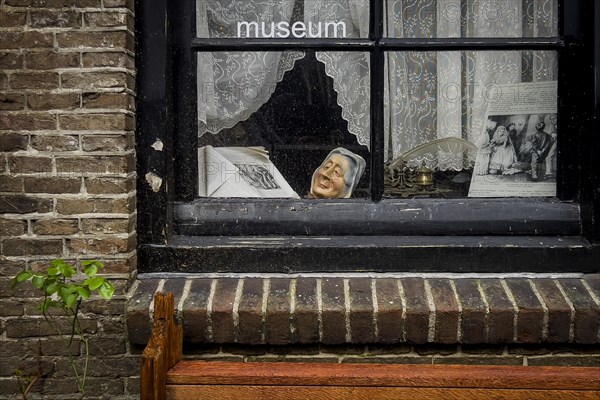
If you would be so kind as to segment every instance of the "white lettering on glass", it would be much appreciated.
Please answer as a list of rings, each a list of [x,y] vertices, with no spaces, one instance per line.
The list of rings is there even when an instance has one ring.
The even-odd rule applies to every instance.
[[[283,21],[277,23],[273,22],[250,22],[242,21],[237,23],[237,38],[288,38],[290,35],[296,38],[323,38],[345,38],[347,34],[347,30],[346,23],[342,21],[338,22],[315,23],[311,22],[306,23],[298,21],[290,25],[290,23]]]

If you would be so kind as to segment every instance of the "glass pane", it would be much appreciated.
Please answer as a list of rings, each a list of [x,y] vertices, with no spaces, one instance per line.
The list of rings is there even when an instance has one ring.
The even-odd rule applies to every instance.
[[[386,0],[386,31],[388,37],[401,38],[466,38],[551,37],[558,36],[558,0]]]
[[[227,0],[196,0],[196,26],[197,36],[203,38],[278,38],[282,39],[295,38],[367,38],[369,31],[369,0],[245,0],[241,1]]]
[[[391,196],[476,197],[501,197],[556,196],[557,92],[557,53],[552,51],[443,51],[439,52],[394,52],[386,55],[386,97],[386,193]]]
[[[368,53],[356,52],[230,52],[198,53],[199,193],[200,197],[334,197],[339,198],[368,196],[368,177],[370,121],[370,83]],[[335,167],[327,166],[319,173],[312,175],[324,161],[332,158],[336,160]],[[259,145],[264,151],[255,149]]]

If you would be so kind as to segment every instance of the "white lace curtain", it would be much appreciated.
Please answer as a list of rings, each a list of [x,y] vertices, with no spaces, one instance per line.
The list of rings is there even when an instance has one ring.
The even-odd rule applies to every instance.
[[[458,137],[477,143],[480,139],[486,107],[486,90],[493,84],[555,80],[557,73],[555,53],[542,51],[528,52],[515,51],[441,52],[390,52],[386,58],[385,95],[385,131],[386,157],[390,160],[427,141],[448,137]],[[386,36],[405,38],[514,37],[547,37],[557,35],[557,0],[386,0]],[[246,119],[269,99],[285,72],[292,68],[296,60],[304,56],[303,52],[242,52],[198,53],[198,113],[200,133],[209,132],[215,133]],[[343,21],[347,27],[346,38],[364,38],[368,36],[369,22],[369,0],[197,0],[197,31],[199,37],[236,37],[238,21],[266,23],[297,20],[314,23]],[[348,121],[349,130],[361,144],[370,145],[370,101],[369,54],[359,52],[316,52],[317,59],[325,64],[325,71],[333,80],[343,118]],[[440,153],[428,163],[439,168],[459,170],[465,167],[465,158],[460,155]],[[297,2],[303,2],[304,15],[294,15]]]

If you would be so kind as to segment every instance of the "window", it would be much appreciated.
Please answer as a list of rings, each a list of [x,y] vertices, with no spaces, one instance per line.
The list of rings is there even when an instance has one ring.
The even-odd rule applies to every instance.
[[[148,271],[354,271],[363,270],[462,271],[585,271],[596,253],[593,192],[594,178],[585,173],[592,165],[591,147],[599,141],[592,134],[593,93],[582,87],[593,80],[593,20],[583,1],[535,0],[298,0],[270,1],[199,0],[163,3],[162,8],[138,3],[138,209],[141,269]],[[358,179],[332,167],[353,190],[351,198],[318,199],[313,171],[340,146],[365,161]],[[239,149],[269,161],[263,164],[245,161]],[[564,263],[577,254],[577,263]],[[220,178],[209,185],[209,175]],[[234,189],[221,184],[229,180]]]

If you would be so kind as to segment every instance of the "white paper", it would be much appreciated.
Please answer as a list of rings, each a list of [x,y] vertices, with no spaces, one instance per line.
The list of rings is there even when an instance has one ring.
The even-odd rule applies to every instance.
[[[557,110],[557,81],[497,85],[491,88],[485,122],[478,144],[478,151],[468,197],[549,197],[556,196],[556,150],[557,126],[556,122]],[[532,161],[532,152],[536,152],[535,161]],[[502,132],[501,126],[507,128],[506,133]],[[543,128],[537,123],[544,123]]]
[[[268,153],[263,147],[218,147],[206,146],[198,149],[199,177],[199,197],[235,197],[288,198],[299,198],[269,158]]]

